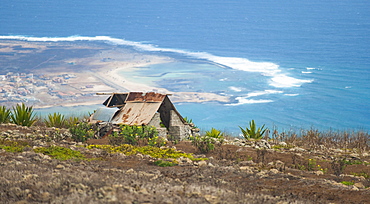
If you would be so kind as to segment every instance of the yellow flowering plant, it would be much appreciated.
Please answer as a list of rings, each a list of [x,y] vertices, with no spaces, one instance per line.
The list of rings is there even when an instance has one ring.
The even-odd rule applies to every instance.
[[[104,150],[109,153],[122,153],[126,155],[134,155],[138,153],[140,153],[144,155],[149,155],[152,157],[160,159],[177,159],[181,157],[188,158],[193,161],[207,160],[206,159],[208,158],[196,158],[190,153],[184,153],[176,150],[172,148],[161,148],[157,147],[147,146],[140,147],[127,144],[124,144],[119,146],[105,145],[90,145],[85,148],[91,149],[95,148]]]
[[[166,144],[166,139],[162,137],[156,136],[152,137],[154,138],[149,138],[148,140],[148,144],[149,146],[158,147],[165,146]]]
[[[317,165],[317,169],[325,174],[325,172],[326,174],[328,169],[327,168],[323,168],[321,165]]]

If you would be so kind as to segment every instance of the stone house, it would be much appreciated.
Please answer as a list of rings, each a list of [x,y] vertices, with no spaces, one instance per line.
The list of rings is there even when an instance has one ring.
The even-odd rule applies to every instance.
[[[126,125],[140,125],[155,126],[159,133],[159,136],[166,137],[170,135],[173,140],[181,140],[192,135],[196,131],[192,128],[192,124],[188,124],[176,109],[174,105],[169,98],[167,94],[161,94],[153,92],[144,93],[142,92],[131,92],[127,93],[98,93],[98,95],[110,95],[104,102],[102,107],[97,109],[90,117],[90,122],[95,123],[100,123],[104,122],[115,125],[125,124]]]

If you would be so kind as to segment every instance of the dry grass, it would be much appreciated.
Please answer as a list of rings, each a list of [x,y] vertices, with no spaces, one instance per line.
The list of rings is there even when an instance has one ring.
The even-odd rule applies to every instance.
[[[257,149],[250,146],[240,146],[228,144],[219,145],[214,150],[203,155],[188,141],[183,141],[177,144],[171,144],[181,151],[191,153],[198,157],[207,157],[206,164],[201,166],[194,163],[169,167],[159,167],[153,164],[153,158],[142,154],[132,155],[116,154],[77,146],[71,141],[62,141],[56,140],[56,145],[61,145],[79,151],[92,160],[58,160],[33,151],[33,147],[17,153],[0,150],[0,198],[7,203],[21,202],[28,203],[183,203],[276,203],[280,202],[295,203],[339,203],[343,200],[354,203],[365,203],[370,201],[369,191],[370,181],[368,177],[370,156],[369,155],[369,134],[361,132],[328,132],[324,133],[314,130],[309,130],[298,133],[280,133],[274,132],[272,142],[285,142],[289,144],[289,148],[269,149]],[[15,126],[0,126],[0,131],[5,132],[11,130],[19,133],[20,137],[37,130]],[[30,146],[34,144],[46,146],[50,145],[49,141],[42,141],[27,139]],[[353,185],[349,186],[341,185],[342,181],[347,182],[359,183],[364,186],[355,190]],[[288,149],[294,145],[305,149],[300,151]],[[359,160],[352,158],[354,154],[360,155]],[[325,173],[320,171],[317,165],[325,169]],[[339,154],[331,149],[340,149]]]
[[[276,141],[280,141],[285,142],[289,144],[307,149],[315,150],[330,149],[338,149],[347,150],[349,149],[357,151],[359,153],[366,152],[370,150],[370,136],[367,132],[359,131],[355,132],[355,131],[350,132],[344,131],[333,131],[321,132],[312,128],[311,130],[303,130],[299,133],[293,132],[284,132],[280,133],[275,130],[272,135],[272,138]]]

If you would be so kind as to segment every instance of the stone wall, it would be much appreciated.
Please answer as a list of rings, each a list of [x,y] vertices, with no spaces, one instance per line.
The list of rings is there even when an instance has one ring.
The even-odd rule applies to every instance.
[[[180,141],[190,136],[191,136],[191,127],[188,125],[183,123],[183,121],[177,113],[176,111],[172,110],[170,112],[170,121],[168,129],[164,127],[161,127],[160,122],[161,124],[160,113],[156,113],[148,124],[148,126],[155,126],[159,134],[159,136],[167,138],[168,135],[171,135],[171,139]]]
[[[158,136],[162,137],[167,138],[167,132],[168,134],[167,128],[163,127],[161,127],[160,122],[161,124],[160,113],[156,112],[152,119],[151,120],[148,124],[148,126],[153,126],[157,129],[158,133]]]
[[[190,136],[191,136],[191,127],[188,125],[183,123],[183,122],[178,114],[173,110],[171,110],[170,115],[170,120],[169,133],[174,140],[182,140]]]

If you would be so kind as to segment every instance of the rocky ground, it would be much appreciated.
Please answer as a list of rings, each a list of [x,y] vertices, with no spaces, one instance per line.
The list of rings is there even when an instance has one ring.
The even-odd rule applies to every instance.
[[[283,142],[277,143],[262,141],[247,141],[239,139],[229,139],[225,144],[217,146],[215,150],[205,154],[200,154],[197,149],[188,141],[169,145],[184,152],[193,153],[197,157],[208,157],[206,161],[192,161],[188,159],[178,159],[179,165],[171,167],[160,167],[153,164],[153,158],[149,156],[140,154],[128,156],[118,153],[112,154],[96,149],[87,149],[69,139],[68,131],[51,128],[32,127],[28,128],[7,124],[0,126],[0,140],[27,141],[31,146],[22,152],[9,152],[0,148],[0,203],[326,203],[370,203],[370,155],[368,151],[356,151],[321,147],[313,150],[290,145]],[[85,155],[92,158],[100,158],[95,160],[58,160],[46,155],[32,151],[37,147],[53,145],[62,146],[81,151]],[[108,143],[104,140],[93,140],[88,142],[94,144]]]

